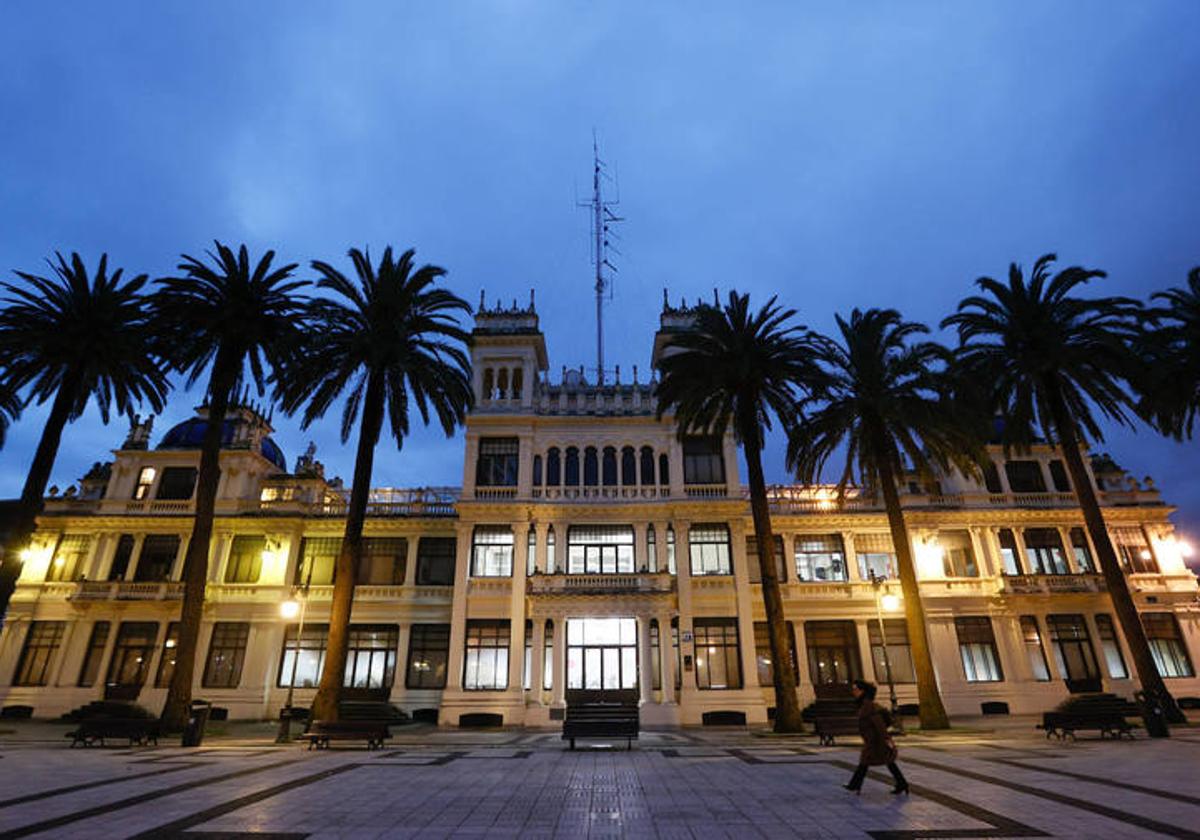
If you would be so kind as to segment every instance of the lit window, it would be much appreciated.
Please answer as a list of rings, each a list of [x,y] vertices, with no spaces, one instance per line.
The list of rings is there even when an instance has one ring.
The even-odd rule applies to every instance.
[[[154,482],[156,475],[156,470],[152,467],[145,467],[140,470],[133,496],[134,500],[142,500],[148,498],[149,492]]]
[[[1185,645],[1176,616],[1171,613],[1144,613],[1141,617],[1144,625],[1151,652],[1160,675],[1165,678],[1186,677],[1194,677],[1194,670]]]
[[[406,687],[412,689],[438,689],[445,688],[449,648],[450,624],[414,624],[411,629]]]
[[[504,526],[477,526],[474,531],[472,550],[471,575],[477,577],[507,577],[512,575],[512,569],[514,538],[511,528]]]
[[[467,690],[505,690],[508,686],[510,623],[506,620],[468,620],[466,630],[464,672],[463,688]]]
[[[1030,615],[1020,616],[1020,626],[1029,664],[1034,679],[1038,681],[1049,681],[1051,678],[1040,631],[1036,616]]]
[[[1003,681],[1003,675],[993,630],[990,619],[984,615],[973,617],[959,617],[955,619],[955,624],[965,678],[969,682],[988,682]]]
[[[737,618],[706,618],[693,620],[697,687],[701,689],[736,689],[742,687]]]
[[[795,559],[799,580],[807,582],[834,581],[847,581],[847,572],[842,537],[838,534],[798,535],[795,545]]]
[[[691,575],[728,575],[732,573],[730,558],[729,526],[723,524],[702,524],[692,526],[688,532]]]

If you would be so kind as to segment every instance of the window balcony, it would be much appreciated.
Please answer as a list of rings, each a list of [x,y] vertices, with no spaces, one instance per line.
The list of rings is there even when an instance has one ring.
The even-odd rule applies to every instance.
[[[549,486],[532,488],[532,497],[557,501],[591,501],[599,499],[637,501],[670,497],[670,489],[666,486]]]
[[[1097,593],[1106,591],[1104,579],[1099,575],[1022,575],[1003,577],[1003,594],[1044,594],[1067,593]]]
[[[540,574],[527,578],[527,592],[532,595],[655,594],[673,592],[675,581],[668,573],[657,573],[605,574]]]
[[[75,584],[76,588],[74,594],[69,596],[69,600],[77,602],[96,601],[171,601],[183,599],[184,583],[175,581],[155,582],[104,581],[80,581]]]
[[[728,486],[724,483],[717,484],[686,484],[684,488],[686,496],[690,498],[723,498],[728,496]]]

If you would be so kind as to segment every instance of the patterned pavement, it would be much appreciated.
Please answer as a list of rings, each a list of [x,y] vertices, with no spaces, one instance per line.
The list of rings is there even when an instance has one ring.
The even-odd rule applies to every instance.
[[[568,752],[555,733],[521,730],[490,732],[397,729],[388,749],[376,752],[351,747],[317,752],[255,740],[218,740],[198,750],[174,747],[68,749],[62,741],[0,738],[0,838],[260,838],[623,837],[695,838],[810,837],[817,838],[1200,837],[1200,728],[1182,729],[1170,740],[1048,742],[1021,729],[984,734],[911,735],[901,739],[901,762],[914,790],[909,797],[892,797],[887,775],[873,775],[857,798],[841,789],[858,755],[851,738],[844,747],[820,748],[813,737],[777,738],[726,730],[647,732],[632,751],[605,748]]]

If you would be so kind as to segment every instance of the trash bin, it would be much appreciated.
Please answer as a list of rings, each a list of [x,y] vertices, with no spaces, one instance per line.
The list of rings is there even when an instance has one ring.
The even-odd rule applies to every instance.
[[[207,722],[211,713],[212,705],[209,701],[195,700],[191,703],[188,721],[183,731],[181,747],[199,747],[202,743]]]
[[[1140,708],[1144,724],[1148,735],[1157,738],[1170,736],[1166,713],[1163,704],[1156,694],[1145,691],[1139,691],[1134,694]]]

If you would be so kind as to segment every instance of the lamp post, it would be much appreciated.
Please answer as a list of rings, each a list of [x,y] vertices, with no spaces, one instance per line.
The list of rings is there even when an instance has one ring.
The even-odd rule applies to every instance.
[[[889,691],[890,710],[894,719],[897,715],[897,699],[888,648],[886,630],[883,617],[884,603],[885,598],[888,602],[887,606],[890,612],[898,606],[898,597],[891,593],[882,593],[882,587],[886,579],[876,574],[873,570],[868,573],[874,590],[877,609],[877,619],[882,649],[884,668]]]
[[[298,617],[296,648],[293,652],[293,658],[284,707],[281,711],[280,721],[275,743],[282,744],[291,742],[290,728],[293,711],[293,699],[301,641],[303,632],[309,588],[314,564],[310,563],[304,584],[299,591],[293,593],[293,597],[280,603],[280,615],[285,621]]]

